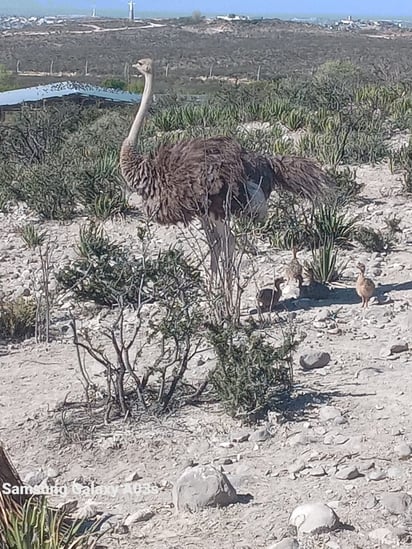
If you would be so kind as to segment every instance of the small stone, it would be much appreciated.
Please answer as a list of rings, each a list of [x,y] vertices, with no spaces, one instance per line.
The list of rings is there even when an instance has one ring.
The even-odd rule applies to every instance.
[[[382,505],[390,514],[397,515],[401,515],[405,513],[410,506],[411,502],[411,497],[406,493],[400,492],[395,493],[387,493],[382,496],[380,501]]]
[[[341,417],[341,412],[336,407],[332,406],[329,406],[325,405],[327,406],[322,406],[319,411],[319,417],[320,421],[326,421],[335,420],[337,417]]]
[[[141,510],[134,513],[128,516],[124,521],[124,525],[128,527],[134,523],[143,522],[150,520],[155,514],[152,510],[148,509],[144,509],[146,510]]]
[[[311,503],[301,505],[294,509],[289,519],[289,524],[296,527],[299,534],[314,534],[331,531],[337,527],[339,523],[339,519],[333,509],[327,505],[322,503]]]
[[[301,460],[298,460],[292,464],[288,467],[288,472],[291,474],[297,474],[302,471],[306,468],[306,466],[305,462]]]
[[[410,458],[412,454],[412,449],[410,445],[406,443],[401,443],[396,446],[395,446],[394,450],[397,455],[398,459],[405,460]]]
[[[336,478],[342,480],[352,480],[361,476],[363,475],[361,474],[356,466],[346,466],[339,469],[338,470],[335,475]]]
[[[267,549],[299,549],[299,543],[297,539],[293,538],[286,538],[276,543],[269,546]]]
[[[309,472],[310,476],[319,477],[325,476],[326,474],[326,473],[325,469],[321,466],[316,466],[312,468],[311,468]]]
[[[378,542],[382,544],[387,544],[393,546],[398,544],[398,537],[395,532],[391,529],[386,527],[382,527],[374,530],[369,533],[369,537],[373,540]]]
[[[33,487],[39,485],[47,476],[44,470],[39,469],[39,470],[28,473],[23,479],[23,483]]]
[[[219,447],[226,448],[233,448],[233,443],[231,442],[226,441],[224,442],[219,443]]]
[[[392,354],[396,354],[410,350],[407,342],[403,342],[401,343],[395,344],[390,347],[390,353]]]
[[[300,366],[305,370],[310,370],[325,367],[330,361],[330,354],[326,352],[320,352],[322,351],[318,352],[307,353],[300,356]]]
[[[387,477],[391,479],[398,479],[402,477],[403,475],[402,471],[400,468],[393,466],[391,467],[389,467],[387,471]]]
[[[175,484],[173,491],[173,499],[176,510],[183,510],[196,511],[203,508],[210,507],[222,507],[237,502],[237,495],[234,488],[224,474],[211,465],[199,465],[184,471]]]
[[[373,494],[368,494],[365,499],[364,502],[364,506],[366,509],[370,509],[374,508],[377,504],[378,502],[376,498]]]
[[[135,482],[142,479],[143,477],[137,472],[133,472],[127,475],[125,479],[126,482],[129,483]]]
[[[367,480],[372,481],[378,481],[383,480],[388,477],[387,476],[385,472],[380,470],[374,470],[372,471],[366,475]]]
[[[235,432],[231,434],[230,439],[231,441],[236,443],[240,443],[244,442],[248,440],[250,436],[250,432],[246,430],[242,430],[242,431]]]
[[[263,442],[267,440],[271,437],[271,435],[265,426],[262,428],[258,429],[251,434],[249,440],[255,442]]]

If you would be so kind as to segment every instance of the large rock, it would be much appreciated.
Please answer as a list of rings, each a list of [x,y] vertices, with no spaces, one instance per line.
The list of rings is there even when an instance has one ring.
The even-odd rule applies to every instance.
[[[328,532],[336,528],[339,524],[339,519],[333,509],[327,505],[322,503],[311,503],[301,505],[294,509],[289,519],[289,523],[297,528],[298,534],[315,534],[324,532]]]
[[[305,370],[310,370],[324,367],[329,363],[330,359],[330,354],[326,352],[310,352],[312,353],[307,353],[300,356],[300,366]]]
[[[406,513],[411,503],[412,498],[406,493],[400,492],[391,492],[384,494],[381,498],[381,503],[384,508],[390,513],[394,515],[401,515]]]
[[[211,465],[200,465],[185,470],[176,483],[173,490],[173,499],[175,507],[178,511],[183,510],[188,510],[193,512],[206,507],[222,507],[237,502],[238,498],[235,490],[226,476]]]

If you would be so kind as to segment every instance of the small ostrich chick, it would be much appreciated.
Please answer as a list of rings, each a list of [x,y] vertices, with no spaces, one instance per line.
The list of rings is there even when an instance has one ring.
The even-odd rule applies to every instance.
[[[362,308],[367,308],[370,299],[374,293],[375,289],[375,285],[373,281],[365,276],[365,265],[362,263],[358,263],[357,266],[360,271],[360,273],[357,279],[356,286],[356,291],[358,295],[362,300]]]
[[[302,275],[303,271],[303,267],[297,258],[297,247],[293,245],[292,250],[293,257],[288,265],[285,272],[287,279],[288,283],[293,280],[294,281],[299,281],[299,279]]]
[[[282,294],[281,290],[280,285],[285,282],[285,278],[276,278],[274,282],[275,288],[264,288],[258,292],[256,298],[259,312],[267,312],[272,311],[279,301]]]

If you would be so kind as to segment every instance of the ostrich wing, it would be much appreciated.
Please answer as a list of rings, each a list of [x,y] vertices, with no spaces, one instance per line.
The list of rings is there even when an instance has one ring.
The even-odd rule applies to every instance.
[[[248,180],[260,185],[265,196],[267,199],[273,190],[285,191],[313,200],[324,197],[333,190],[334,184],[332,180],[318,165],[315,161],[307,158],[291,156],[277,157],[272,157],[244,151],[242,157],[245,170]]]

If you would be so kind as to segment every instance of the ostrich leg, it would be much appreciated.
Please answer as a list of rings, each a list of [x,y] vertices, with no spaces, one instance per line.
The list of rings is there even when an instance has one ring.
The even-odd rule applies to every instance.
[[[219,260],[221,255],[222,249],[222,243],[218,232],[214,223],[210,219],[206,218],[202,218],[201,221],[204,232],[206,237],[209,249],[210,255],[210,282],[211,290],[215,284],[216,285],[218,279],[219,267]]]

